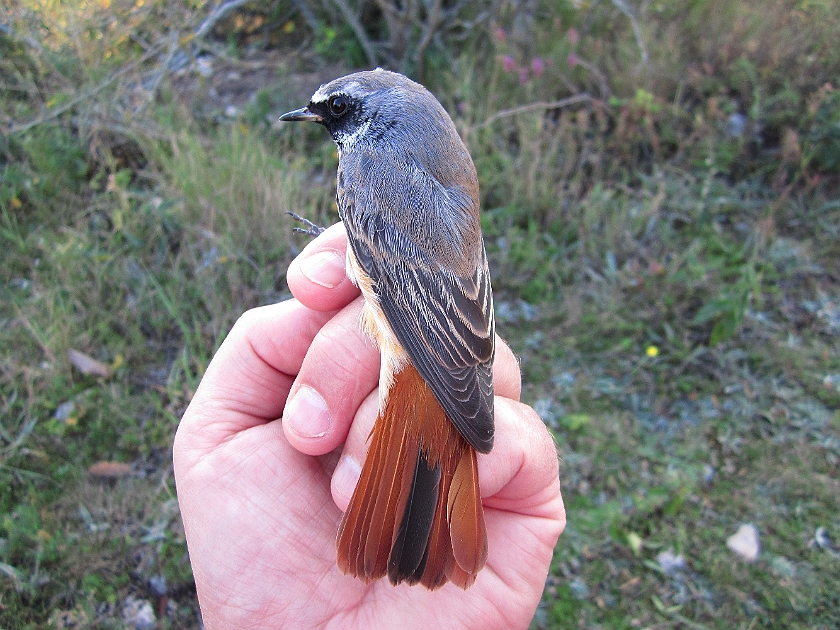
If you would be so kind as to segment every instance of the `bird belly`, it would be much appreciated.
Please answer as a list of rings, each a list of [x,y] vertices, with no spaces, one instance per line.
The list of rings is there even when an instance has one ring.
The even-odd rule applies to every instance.
[[[399,373],[408,361],[408,356],[405,350],[396,337],[379,304],[379,298],[374,289],[372,280],[358,263],[350,247],[348,245],[346,260],[346,269],[348,277],[361,291],[365,302],[362,310],[361,319],[362,328],[371,339],[376,343],[380,350],[381,358],[379,388],[379,410],[383,413],[388,398],[388,394],[393,385],[395,374]]]

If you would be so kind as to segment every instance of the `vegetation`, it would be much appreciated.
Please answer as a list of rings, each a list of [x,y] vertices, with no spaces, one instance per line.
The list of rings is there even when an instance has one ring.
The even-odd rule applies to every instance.
[[[426,4],[406,0],[401,23],[389,1],[232,3],[214,13],[199,2],[15,0],[0,20],[0,484],[0,628],[122,627],[153,611],[159,627],[198,627],[198,613],[171,472],[170,446],[176,425],[214,350],[244,309],[286,298],[285,267],[304,242],[292,234],[286,209],[328,224],[334,221],[334,150],[317,129],[271,127],[277,114],[300,105],[319,82],[377,62],[422,78],[452,113],[475,159],[481,180],[485,236],[492,263],[500,333],[521,357],[527,399],[556,434],[570,525],[560,541],[534,628],[836,628],[840,623],[840,175],[840,5],[832,0],[641,2],[618,0]],[[741,524],[753,524],[759,533],[760,555],[750,563],[726,546]]]

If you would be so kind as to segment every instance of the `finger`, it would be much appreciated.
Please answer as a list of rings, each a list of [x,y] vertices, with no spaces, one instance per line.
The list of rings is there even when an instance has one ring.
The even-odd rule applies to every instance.
[[[521,372],[518,360],[508,345],[497,334],[496,339],[496,349],[493,367],[494,395],[503,397],[518,401],[521,394]]]
[[[509,399],[497,397],[495,403],[496,438],[493,450],[486,456],[479,456],[478,463],[483,500],[486,507],[533,516],[565,520],[565,514],[560,496],[558,453],[553,438],[542,420],[530,406]]]
[[[558,539],[566,525],[566,517],[559,484],[559,461],[553,439],[542,421],[531,407],[512,400],[496,398],[497,439],[492,453],[478,458],[479,478],[482,491],[489,550],[485,572],[478,580],[492,578],[512,587],[523,600],[529,600],[528,610],[533,611],[539,601]],[[510,557],[516,557],[518,562],[510,563]]]
[[[333,498],[337,506],[342,512],[346,510],[361,474],[362,464],[366,455],[368,445],[367,441],[378,412],[378,390],[368,395],[359,408],[347,438],[340,458],[335,468],[331,482],[331,490]]]
[[[297,449],[309,455],[320,455],[330,452],[344,441],[357,410],[364,399],[377,388],[380,362],[378,349],[362,330],[360,324],[363,299],[359,298],[335,315],[317,334],[301,366],[296,380],[290,391],[289,399],[283,412],[283,425],[288,440]]]
[[[280,417],[290,389],[314,338],[333,313],[312,311],[293,299],[281,303],[249,310],[240,317],[211,361],[179,426],[178,433],[192,435],[191,439],[199,440],[194,445],[217,444],[231,435],[255,425]]]
[[[315,310],[323,311],[338,310],[359,295],[359,289],[351,283],[346,274],[346,257],[347,237],[343,223],[339,223],[329,228],[307,245],[301,253],[292,262],[287,271],[287,283],[293,295],[304,305]]]

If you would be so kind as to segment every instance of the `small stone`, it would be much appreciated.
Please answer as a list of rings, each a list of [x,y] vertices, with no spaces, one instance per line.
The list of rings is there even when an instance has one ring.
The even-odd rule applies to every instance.
[[[656,559],[665,573],[670,574],[685,567],[686,563],[683,555],[677,555],[671,550],[667,550],[659,553],[656,557]]]
[[[752,562],[757,559],[760,550],[758,529],[752,524],[742,524],[736,533],[728,538],[726,543],[728,548],[748,562]]]
[[[569,582],[569,587],[574,597],[579,600],[586,599],[590,594],[590,589],[580,577],[576,577]]]
[[[212,58],[205,56],[201,56],[196,58],[196,67],[198,71],[203,77],[208,78],[213,74],[213,67]]]
[[[814,539],[809,543],[809,547],[813,547],[815,546],[826,551],[835,558],[840,558],[840,554],[828,534],[824,527],[821,526],[816,529]]]
[[[122,612],[122,617],[126,624],[138,630],[154,630],[157,625],[156,615],[152,606],[148,600],[141,599],[137,599],[132,596],[128,596],[124,602]]]
[[[62,422],[66,422],[72,415],[75,410],[75,402],[71,401],[67,401],[59,405],[54,412],[53,417],[54,418]]]
[[[791,561],[784,557],[780,556],[775,556],[771,559],[770,566],[774,573],[779,577],[793,579],[796,575],[796,567]]]
[[[165,576],[159,575],[154,575],[149,578],[148,583],[149,587],[157,597],[163,597],[167,595],[167,585]]]

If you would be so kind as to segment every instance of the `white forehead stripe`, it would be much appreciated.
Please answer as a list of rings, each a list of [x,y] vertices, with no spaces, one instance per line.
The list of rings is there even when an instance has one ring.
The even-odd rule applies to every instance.
[[[336,93],[340,93],[352,98],[360,98],[368,93],[359,82],[354,81],[345,85],[339,89],[330,89],[331,84],[322,85],[312,96],[311,102],[316,103],[326,102],[330,96]]]

